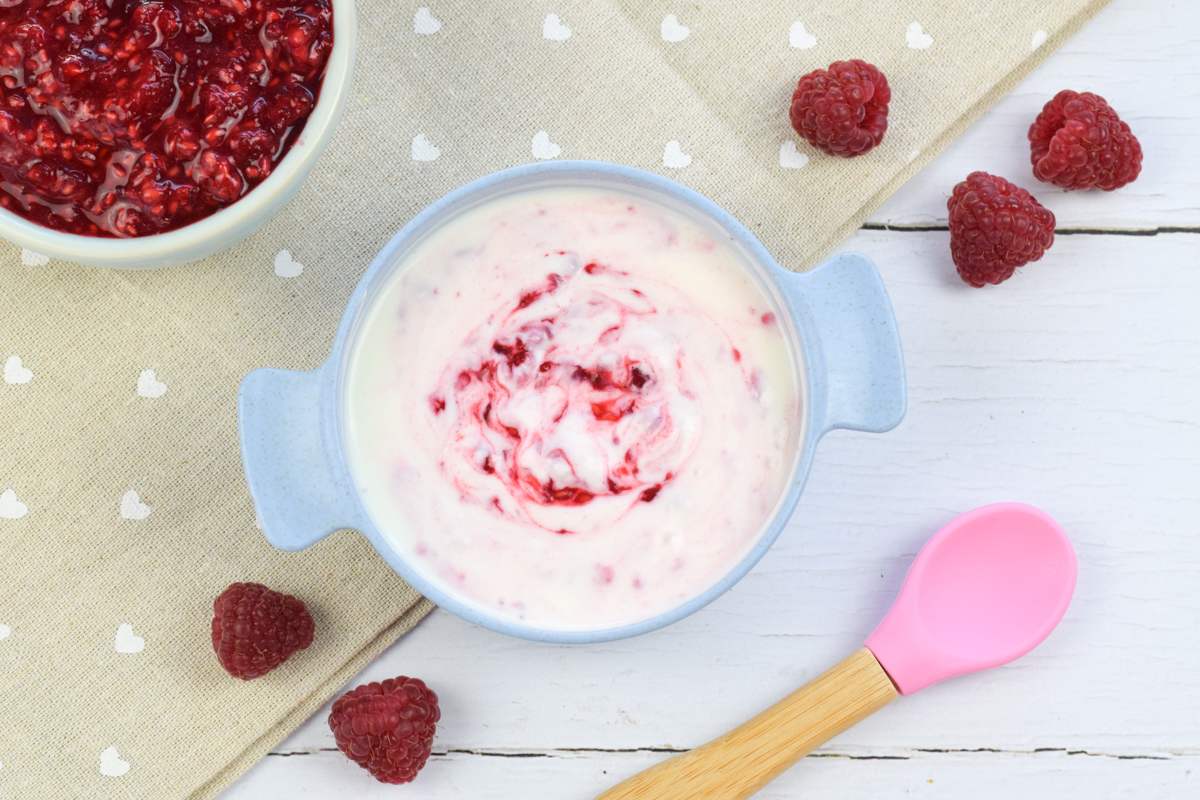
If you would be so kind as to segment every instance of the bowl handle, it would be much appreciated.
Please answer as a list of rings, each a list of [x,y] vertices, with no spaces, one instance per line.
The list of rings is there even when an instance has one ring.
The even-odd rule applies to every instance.
[[[869,432],[885,432],[899,425],[906,413],[906,386],[904,361],[896,320],[881,275],[873,262],[862,254],[846,252],[803,274],[781,270],[778,276],[801,337],[809,364],[813,426],[822,434],[838,427]]]
[[[282,551],[299,551],[339,529],[361,527],[362,513],[338,448],[334,415],[336,366],[329,362],[313,372],[261,369],[250,372],[241,383],[238,396],[239,433],[245,473],[259,523],[267,540]]]

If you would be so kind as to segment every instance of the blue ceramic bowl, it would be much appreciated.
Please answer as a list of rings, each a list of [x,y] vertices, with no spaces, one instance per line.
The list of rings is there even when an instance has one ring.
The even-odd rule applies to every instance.
[[[485,176],[449,193],[413,218],[378,254],[350,298],[330,354],[324,365],[309,373],[260,368],[245,376],[238,395],[239,430],[246,477],[264,534],[273,545],[285,551],[300,551],[340,528],[360,531],[404,579],[440,606],[473,623],[498,632],[543,642],[584,643],[614,640],[651,631],[689,615],[718,597],[749,571],[775,541],[798,502],[820,438],[835,427],[882,433],[902,421],[906,406],[904,363],[894,315],[879,272],[870,260],[859,254],[843,254],[802,275],[782,269],[752,234],[720,207],[696,192],[660,175],[617,164],[583,161],[553,161],[516,167]],[[433,584],[396,552],[363,509],[347,463],[342,401],[343,385],[359,322],[374,295],[419,238],[465,207],[500,194],[542,186],[598,186],[638,194],[677,209],[708,226],[723,229],[775,303],[790,338],[801,389],[801,426],[787,491],[756,546],[716,584],[670,611],[633,624],[594,630],[554,630],[541,628],[483,610]]]

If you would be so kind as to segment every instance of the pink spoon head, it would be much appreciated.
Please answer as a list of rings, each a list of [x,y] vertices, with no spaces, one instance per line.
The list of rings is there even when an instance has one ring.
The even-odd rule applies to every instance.
[[[1044,512],[1025,504],[1007,503],[981,507],[956,518],[932,537],[918,554],[891,610],[865,643],[904,696],[946,679],[1006,664],[1029,652],[1055,628],[1067,609],[1076,583],[1077,567],[1074,549],[1062,529]]]

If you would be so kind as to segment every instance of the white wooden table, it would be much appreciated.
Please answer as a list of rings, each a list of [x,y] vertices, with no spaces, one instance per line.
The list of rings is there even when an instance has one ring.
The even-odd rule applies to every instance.
[[[1039,649],[1011,666],[938,685],[896,703],[787,772],[759,797],[1112,798],[1200,798],[1200,135],[1200,6],[1190,0],[1118,0],[879,210],[842,248],[864,252],[879,263],[896,309],[908,365],[909,413],[901,428],[882,436],[837,431],[822,442],[801,505],[773,550],[726,596],[682,623],[630,641],[576,648],[544,646],[501,637],[437,611],[350,684],[405,674],[423,678],[440,694],[443,715],[431,760],[414,784],[400,789],[377,783],[336,751],[322,711],[222,795],[223,800],[318,798],[500,798],[586,800],[629,774],[718,735],[794,689],[858,647],[888,608],[918,547],[942,524],[977,505],[1010,499],[1039,505],[1059,521],[1075,541],[1081,567],[1077,593],[1062,625]],[[1001,174],[1032,190],[1058,216],[1059,236],[1047,257],[998,288],[971,290],[956,277],[949,258],[944,201],[952,186],[975,168]],[[1046,100],[1063,87],[1104,95],[1140,137],[1147,159],[1140,180],[1119,192],[1065,194],[1032,179],[1024,135]]]

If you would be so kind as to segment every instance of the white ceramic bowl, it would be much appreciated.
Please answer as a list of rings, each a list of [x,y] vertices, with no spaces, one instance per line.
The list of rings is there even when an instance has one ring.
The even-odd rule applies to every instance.
[[[345,105],[351,84],[356,48],[356,20],[353,0],[332,0],[334,42],[317,102],[295,144],[267,179],[228,207],[187,226],[165,233],[133,238],[104,238],[57,232],[0,208],[0,237],[43,255],[90,266],[123,269],[153,269],[180,265],[221,252],[243,240],[274,216],[299,190],[332,137]]]

